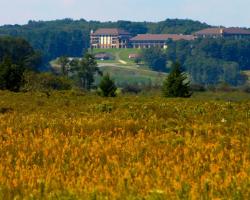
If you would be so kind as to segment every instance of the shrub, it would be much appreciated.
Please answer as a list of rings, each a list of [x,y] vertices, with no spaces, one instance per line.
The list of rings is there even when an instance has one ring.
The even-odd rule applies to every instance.
[[[250,85],[246,85],[242,87],[241,90],[246,93],[250,93]]]
[[[13,111],[13,109],[8,107],[0,107],[0,114],[3,114],[8,113]]]
[[[206,89],[203,85],[197,84],[194,84],[190,85],[190,87],[191,91],[196,92],[205,92],[206,90]]]
[[[190,97],[192,94],[190,90],[189,82],[186,82],[187,77],[186,76],[182,71],[179,63],[173,63],[172,68],[171,66],[171,71],[167,78],[163,84],[163,89],[162,87],[163,92],[163,96],[168,97]]]
[[[100,91],[100,95],[104,97],[114,97],[116,96],[116,92],[117,88],[114,82],[110,77],[109,74],[105,74],[107,75],[104,75],[99,85]]]
[[[130,84],[129,85],[125,85],[122,90],[123,93],[130,93],[137,94],[141,92],[142,91],[141,87],[138,87],[140,86],[133,84],[135,85]]]
[[[221,83],[223,84],[219,84],[216,88],[217,91],[224,92],[231,92],[237,90],[235,88],[226,83]]]
[[[52,74],[48,73],[42,73],[26,72],[24,76],[24,81],[25,83],[23,89],[25,91],[36,91],[51,90],[49,89],[56,90],[70,90],[72,87],[72,82],[68,79],[66,77],[56,76]]]

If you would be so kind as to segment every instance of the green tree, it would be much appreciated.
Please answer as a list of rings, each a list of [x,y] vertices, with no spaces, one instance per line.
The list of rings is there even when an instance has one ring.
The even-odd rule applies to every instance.
[[[166,61],[167,61],[165,53],[163,49],[156,47],[152,47],[154,48],[144,49],[142,52],[142,59],[149,65],[152,70],[159,71],[166,71]]]
[[[25,69],[34,71],[38,71],[41,66],[41,57],[40,53],[37,52],[33,50],[33,49],[28,42],[23,39],[19,38],[9,37],[0,37],[0,63],[7,57],[11,59],[12,64],[20,65],[24,67],[25,67]]]
[[[0,65],[0,88],[1,90],[5,90],[6,89],[11,91],[18,92],[22,84],[23,78],[24,69],[23,67],[16,64],[13,64],[11,59],[7,57],[8,58],[4,58],[3,62]]]
[[[94,77],[96,73],[100,74],[101,76],[101,72],[97,65],[97,63],[93,55],[88,53],[86,53],[82,60],[78,63],[78,65],[74,67],[78,77],[80,84],[81,87],[87,90],[90,90],[92,85],[94,82]]]
[[[176,62],[172,64],[171,71],[166,80],[164,81],[162,91],[163,89],[163,96],[168,97],[190,97],[192,94],[190,90],[189,81],[188,83],[186,75],[182,72],[182,71],[179,63]]]
[[[100,90],[101,90],[100,92],[101,96],[106,97],[114,97],[116,96],[116,92],[117,88],[114,82],[110,77],[109,74],[107,74],[103,76],[101,81],[99,85]]]
[[[70,70],[69,65],[70,60],[65,56],[61,56],[58,60],[58,62],[61,67],[61,71],[62,75],[67,76],[68,76],[69,70]]]

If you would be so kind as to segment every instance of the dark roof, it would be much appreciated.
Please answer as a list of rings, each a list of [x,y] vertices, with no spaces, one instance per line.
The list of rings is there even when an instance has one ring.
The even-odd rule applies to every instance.
[[[204,29],[195,33],[195,35],[223,35],[221,34],[228,35],[226,34],[231,35],[229,34],[236,35],[250,35],[250,31],[246,29],[240,28],[206,28],[208,29]]]
[[[193,40],[196,38],[192,35],[184,35],[178,34],[180,35],[176,34],[140,34],[136,36],[132,38],[131,37],[131,41],[165,41],[169,39],[171,39],[175,41],[178,40]]]
[[[237,34],[246,35],[250,35],[250,30],[245,29],[241,28],[227,28],[225,29],[224,30],[224,34]]]
[[[224,29],[222,28],[206,28],[208,29],[204,29],[199,31],[194,34],[196,35],[219,35],[223,33]]]
[[[130,35],[130,33],[122,29],[112,28],[101,28],[97,30],[92,34],[95,35]]]

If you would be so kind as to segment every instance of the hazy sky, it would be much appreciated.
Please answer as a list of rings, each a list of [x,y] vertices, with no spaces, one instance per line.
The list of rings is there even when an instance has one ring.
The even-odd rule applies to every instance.
[[[143,21],[159,21],[168,18],[178,18],[199,20],[207,23],[213,25],[238,26],[250,27],[250,0],[0,0],[0,24],[26,24],[30,19],[35,20],[49,20],[67,18],[79,19],[82,18],[88,20],[113,21],[124,19],[122,20]]]

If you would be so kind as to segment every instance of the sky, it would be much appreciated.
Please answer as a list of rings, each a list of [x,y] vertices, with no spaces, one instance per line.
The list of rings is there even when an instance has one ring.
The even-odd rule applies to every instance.
[[[42,21],[67,18],[92,20],[107,21],[127,20],[136,21],[161,21],[170,18],[190,19],[197,20],[213,25],[250,27],[250,14],[249,10],[250,6],[250,0],[0,0],[0,25],[9,24],[25,24],[30,20],[44,20]]]

